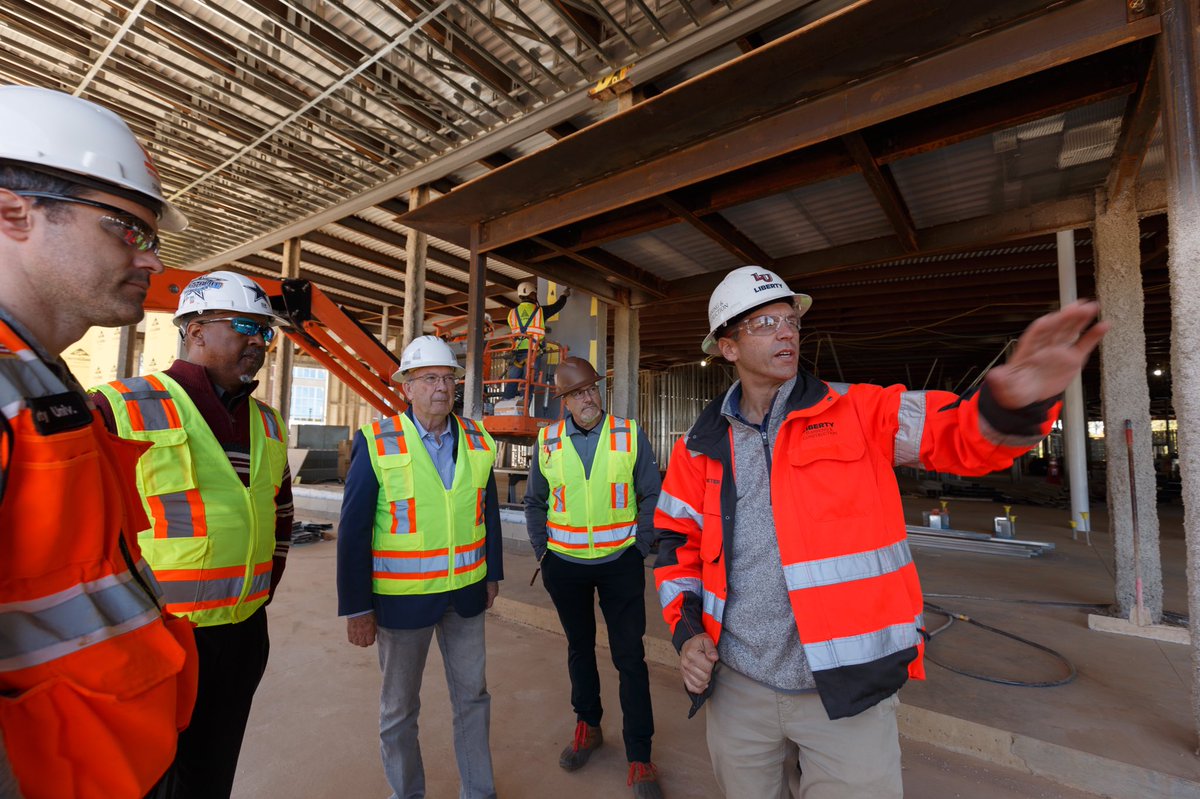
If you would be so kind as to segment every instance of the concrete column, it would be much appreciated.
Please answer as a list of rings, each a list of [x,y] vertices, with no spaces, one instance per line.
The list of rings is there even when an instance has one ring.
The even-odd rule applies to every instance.
[[[428,242],[427,234],[409,228],[406,246],[406,270],[404,291],[402,348],[408,345],[413,339],[422,335],[425,313],[425,292],[426,258]],[[408,209],[412,210],[429,201],[429,186],[419,186],[410,191]]]
[[[1200,64],[1197,52],[1197,16],[1192,0],[1163,0],[1160,9],[1163,30],[1158,42],[1157,59],[1162,96],[1161,123],[1165,143],[1169,242],[1169,270],[1172,322],[1172,400],[1177,420],[1187,561],[1188,612],[1192,630],[1192,704],[1195,723],[1200,738],[1200,620],[1200,445],[1195,436],[1200,427],[1200,365],[1195,356],[1200,343],[1200,262],[1200,85],[1196,79]]]
[[[292,386],[293,354],[292,341],[281,334],[276,348],[275,377],[272,392],[272,405],[280,412],[285,424],[289,424],[290,406],[290,395]],[[299,278],[302,239],[296,237],[285,242],[281,275],[285,279]]]
[[[468,314],[466,368],[464,391],[464,417],[482,420],[483,412],[483,382],[485,375],[483,358],[484,344],[483,316],[485,302],[486,256],[479,251],[480,226],[476,224],[471,227],[468,287]],[[407,305],[405,311],[407,319],[408,310]]]
[[[137,324],[120,327],[116,369],[116,379],[124,379],[135,375],[136,357],[136,340]]]
[[[1107,504],[1114,544],[1116,583],[1116,604],[1120,615],[1128,619],[1136,604],[1135,587],[1139,569],[1145,610],[1154,623],[1162,617],[1162,592],[1155,476],[1152,453],[1144,326],[1144,303],[1141,271],[1138,222],[1132,191],[1106,199],[1098,193],[1094,243],[1097,291],[1105,319],[1114,324],[1101,345],[1102,390],[1107,468]],[[1128,459],[1124,428],[1127,419],[1132,421],[1137,518],[1136,553]]]
[[[611,413],[623,417],[638,417],[639,399],[640,322],[639,310],[623,305],[614,306],[614,341],[612,399]]]
[[[1077,531],[1084,532],[1089,531],[1090,517],[1086,447],[1086,422],[1081,379],[1077,374],[1065,393],[1063,418],[1066,467],[1069,478],[1071,517]],[[1074,230],[1057,232],[1057,240],[1060,304],[1064,306],[1078,299],[1076,276]]]

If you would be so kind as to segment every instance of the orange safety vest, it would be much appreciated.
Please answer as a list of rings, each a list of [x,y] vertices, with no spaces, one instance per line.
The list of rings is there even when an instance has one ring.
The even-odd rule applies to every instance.
[[[1048,433],[1056,411],[1036,435],[1001,435],[984,423],[978,411],[980,394],[965,399],[948,392],[913,392],[897,386],[826,384],[802,372],[786,405],[786,415],[773,445],[770,475],[772,508],[781,561],[799,637],[829,718],[854,716],[897,691],[908,678],[923,679],[924,622],[922,592],[911,556],[894,466],[919,464],[928,469],[977,476],[1006,467]],[[726,551],[736,512],[732,430],[721,412],[723,395],[709,405],[688,434],[676,442],[654,517],[661,547],[655,574],[661,602],[677,648],[702,629],[718,642],[728,590]]]
[[[545,335],[545,326],[543,310],[540,304],[525,302],[510,310],[508,317],[508,323],[511,334],[524,336],[517,340],[514,346],[514,350],[519,351],[529,350],[530,339],[540,342]]]
[[[0,443],[0,463],[7,479],[0,505],[0,706],[0,727],[11,766],[25,799],[140,799],[160,778],[174,759],[178,731],[188,723],[195,698],[198,664],[191,623],[167,615],[160,609],[159,588],[141,554],[134,534],[147,524],[135,486],[134,467],[145,446],[111,436],[84,396],[64,385],[12,328],[0,321],[0,407],[11,425],[11,441]]]

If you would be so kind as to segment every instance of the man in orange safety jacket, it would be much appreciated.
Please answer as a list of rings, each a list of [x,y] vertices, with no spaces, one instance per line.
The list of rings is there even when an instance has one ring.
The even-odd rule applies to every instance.
[[[1057,412],[1057,398],[1082,367],[1108,327],[1102,322],[1088,328],[1099,308],[1079,301],[1035,321],[1020,339],[1008,364],[991,370],[977,392],[962,397],[946,392],[824,382],[798,367],[799,320],[813,302],[766,268],[747,266],[732,271],[711,295],[704,351],[733,363],[739,381],[709,405],[674,447],[655,516],[660,548],[655,575],[661,603],[680,656],[681,675],[697,709],[707,698],[707,741],[717,781],[728,797],[778,797],[785,789],[787,747],[799,746],[800,794],[879,799],[902,796],[895,694],[908,678],[922,679],[925,630],[921,589],[906,538],[906,528],[893,466],[911,465],[972,476],[1005,468],[1046,434]]]
[[[181,231],[187,221],[165,198],[151,159],[123,121],[107,109],[61,92],[29,87],[0,86],[0,382],[0,696],[0,796],[33,799],[136,799],[168,789],[160,781],[175,756],[178,731],[187,725],[196,694],[197,662],[191,623],[165,614],[161,591],[138,546],[137,532],[147,526],[133,471],[145,447],[110,435],[59,354],[94,325],[117,327],[140,321],[150,277],[164,269],[157,255],[159,230]]]

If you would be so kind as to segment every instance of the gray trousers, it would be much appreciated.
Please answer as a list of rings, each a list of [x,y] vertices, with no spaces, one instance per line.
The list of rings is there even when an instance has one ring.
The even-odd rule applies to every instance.
[[[485,659],[484,613],[465,619],[450,608],[434,626],[411,630],[377,628],[377,643],[383,679],[380,718],[381,753],[386,777],[393,792],[391,799],[424,799],[425,779],[418,737],[418,719],[422,678],[432,636],[436,630],[452,706],[454,747],[461,781],[460,799],[496,799],[489,741],[490,715],[490,696],[486,688]]]

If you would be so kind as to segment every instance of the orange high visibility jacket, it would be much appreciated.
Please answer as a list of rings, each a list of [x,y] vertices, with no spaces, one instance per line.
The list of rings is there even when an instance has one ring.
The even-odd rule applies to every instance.
[[[827,384],[802,371],[785,406],[786,415],[771,452],[772,509],[782,565],[799,636],[829,718],[854,716],[897,691],[909,677],[923,679],[924,622],[922,594],[906,538],[906,525],[893,467],[910,464],[965,475],[980,475],[1004,468],[1048,433],[1056,408],[1051,400],[1014,413],[998,407],[987,389],[963,398],[948,392],[922,392],[860,384]],[[655,573],[660,599],[676,648],[703,631],[719,642],[727,590],[726,551],[734,529],[737,500],[730,422],[721,414],[722,396],[707,407],[689,432],[675,446],[654,517],[660,548]]]
[[[11,431],[1,432],[0,467],[5,476],[0,508],[0,727],[11,766],[25,799],[141,799],[173,761],[178,731],[187,725],[196,695],[197,657],[190,622],[163,614],[158,586],[139,550],[135,533],[147,524],[135,486],[134,467],[145,446],[111,436],[82,394],[67,387],[9,326],[0,321],[0,405]]]

